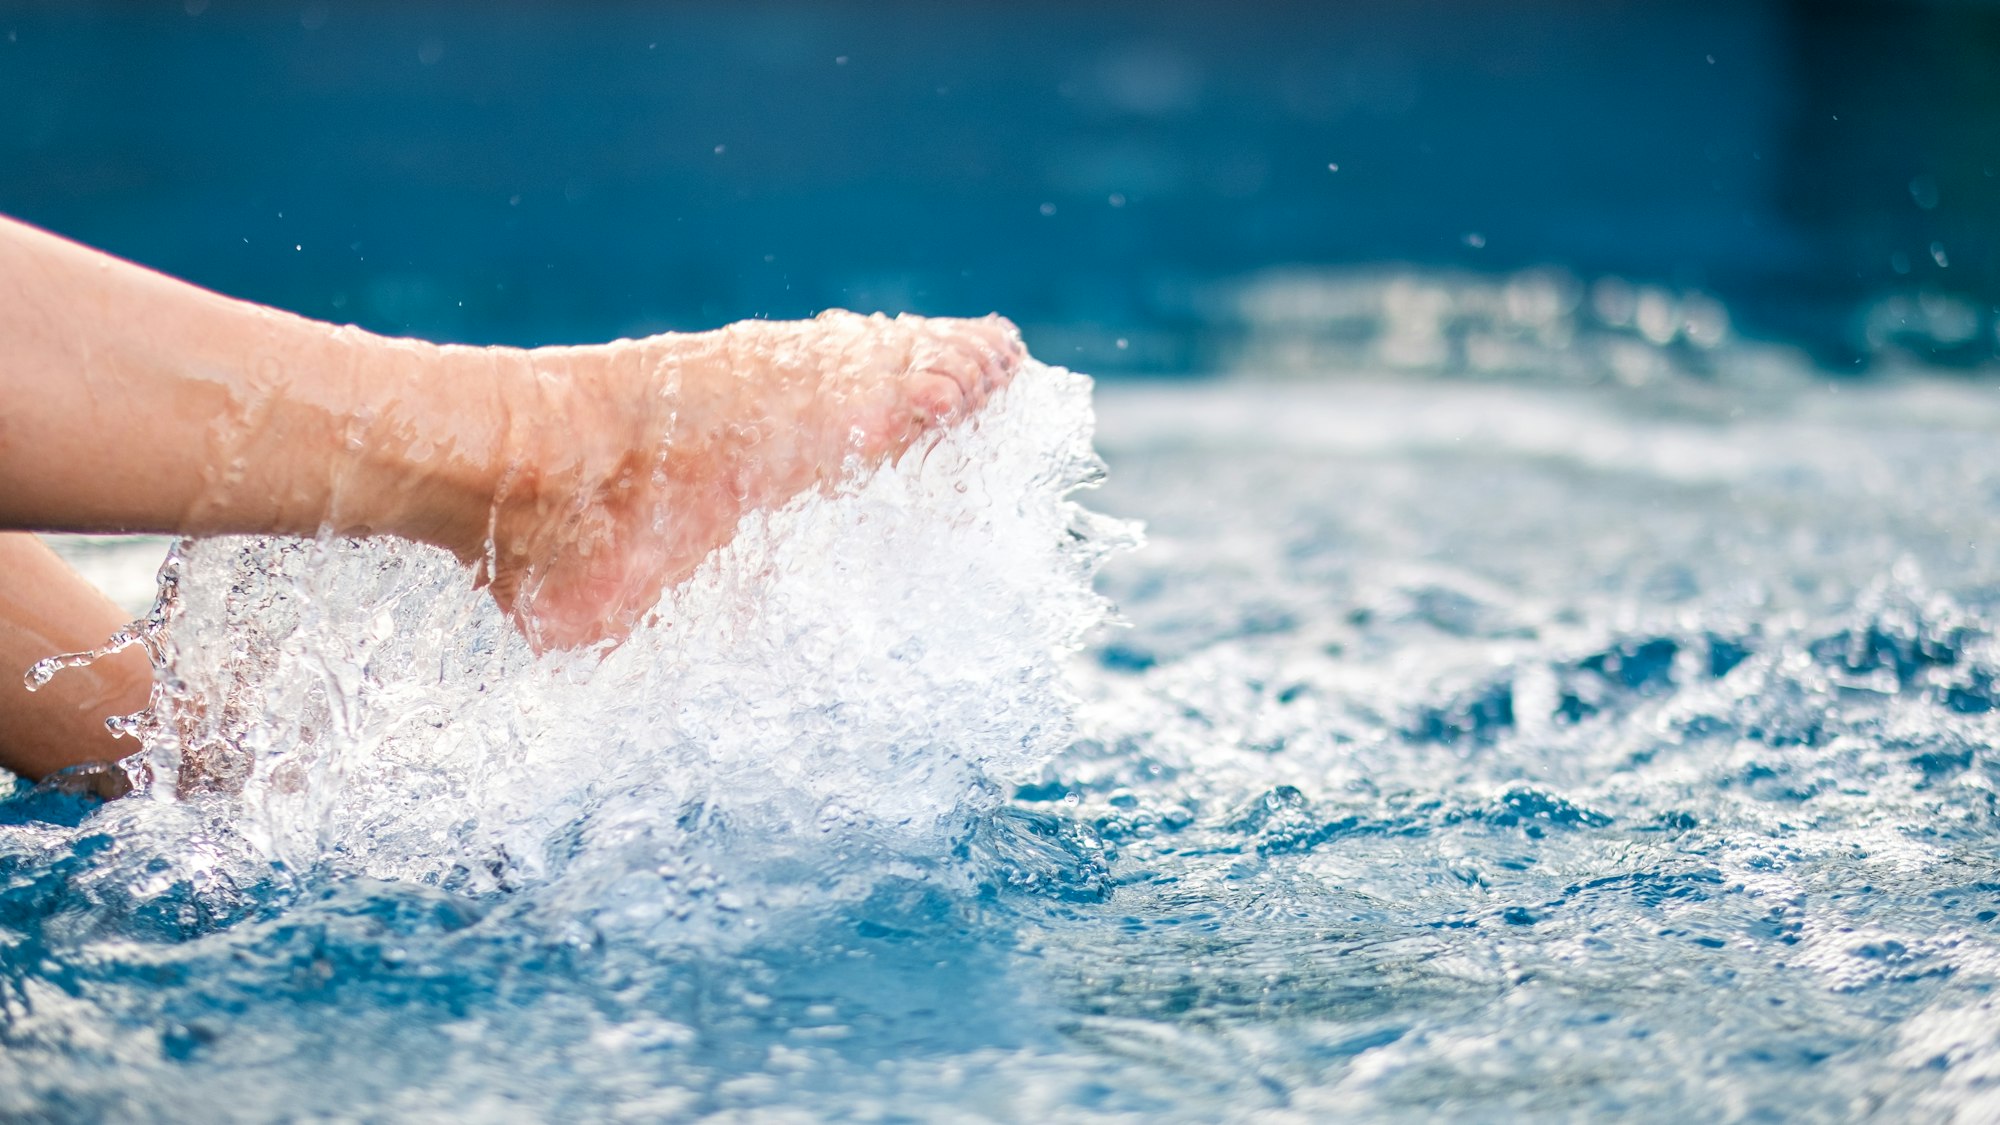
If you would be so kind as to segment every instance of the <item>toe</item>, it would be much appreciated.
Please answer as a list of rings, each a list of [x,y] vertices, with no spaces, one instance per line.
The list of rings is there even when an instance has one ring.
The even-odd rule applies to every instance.
[[[990,352],[978,342],[959,335],[946,335],[935,342],[936,354],[927,358],[928,362],[920,366],[930,373],[948,376],[957,384],[964,405],[975,408],[984,398],[989,386]]]
[[[909,391],[913,412],[926,424],[945,421],[960,413],[970,399],[959,376],[948,367],[933,366],[920,372]]]
[[[1007,384],[1028,356],[1018,331],[1010,321],[996,315],[990,315],[985,318],[936,322],[940,344],[965,365],[964,382],[969,405],[975,408],[994,392]]]
[[[1029,357],[1018,328],[1006,318],[993,314],[976,323],[981,326],[983,339],[987,346],[987,365],[985,371],[988,378],[988,391],[996,391],[1007,384]]]
[[[996,313],[991,314],[977,322],[985,331],[997,354],[1010,364],[1017,364],[1025,360],[1028,354],[1019,329],[1011,320]]]

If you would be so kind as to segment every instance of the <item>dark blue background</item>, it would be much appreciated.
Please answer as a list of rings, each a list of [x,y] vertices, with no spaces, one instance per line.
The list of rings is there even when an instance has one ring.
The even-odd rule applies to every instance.
[[[1975,298],[1989,329],[1962,362],[1991,356],[2000,261],[2000,8],[1987,4],[1399,0],[1342,4],[995,3],[369,4],[177,2],[157,5],[0,3],[0,210],[224,291],[386,331],[477,341],[574,341],[839,306],[1011,315],[1087,369],[1201,370],[1231,326],[1218,287],[1271,265],[1400,262],[1501,271],[1539,263],[1712,290],[1749,333],[1805,342],[1831,365],[1851,366],[1861,301],[1893,291],[1944,290]]]

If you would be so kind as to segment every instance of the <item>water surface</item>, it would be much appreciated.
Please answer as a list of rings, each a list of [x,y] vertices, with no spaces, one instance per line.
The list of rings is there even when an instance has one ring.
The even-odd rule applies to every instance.
[[[1147,547],[1112,558],[1095,582],[1129,624],[1089,634],[1088,572],[1125,534],[1060,499],[1089,470],[1087,413],[1073,393],[1016,402],[931,464],[781,515],[681,594],[683,635],[646,637],[601,668],[535,666],[486,604],[420,551],[230,541],[190,554],[175,641],[187,684],[241,702],[153,760],[207,746],[244,795],[85,806],[23,791],[0,811],[0,1115],[35,1120],[297,1119],[1422,1120],[1989,1118],[2000,1111],[2000,889],[1993,516],[2000,505],[2000,411],[1980,388],[1919,378],[1863,385],[1796,378],[1743,387],[1689,377],[1641,388],[1359,380],[1100,389],[1098,444],[1112,472],[1089,506],[1148,523]]]

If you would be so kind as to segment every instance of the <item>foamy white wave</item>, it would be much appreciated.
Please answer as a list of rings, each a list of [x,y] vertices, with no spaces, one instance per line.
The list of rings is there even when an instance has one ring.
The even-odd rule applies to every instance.
[[[538,880],[582,863],[606,880],[650,878],[649,917],[675,909],[661,885],[717,896],[714,854],[796,854],[802,842],[832,835],[851,851],[859,839],[907,856],[936,855],[949,846],[967,816],[996,802],[995,785],[1035,771],[1071,738],[1064,661],[1105,612],[1089,581],[1104,556],[1133,537],[1128,526],[1087,513],[1067,496],[1102,473],[1091,443],[1090,380],[1033,364],[977,418],[832,495],[811,494],[745,519],[735,539],[662,600],[655,620],[613,651],[535,657],[495,605],[446,552],[405,542],[228,538],[189,544],[183,553],[162,681],[143,754],[154,800],[203,804],[259,857],[287,867],[479,887]]]

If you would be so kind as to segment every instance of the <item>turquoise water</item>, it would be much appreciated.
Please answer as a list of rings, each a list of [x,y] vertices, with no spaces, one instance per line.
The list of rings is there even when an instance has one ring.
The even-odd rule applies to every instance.
[[[441,560],[407,548],[222,541],[187,552],[173,631],[176,704],[191,725],[154,730],[152,792],[97,809],[50,791],[0,802],[0,1118],[74,1120],[1987,1120],[2000,1113],[1999,410],[1983,388],[1920,373],[1862,385],[1823,382],[1781,358],[1725,348],[1706,374],[1556,386],[1519,374],[1489,380],[1354,378],[1099,389],[1095,445],[1110,465],[1090,508],[1145,520],[1143,550],[1129,531],[1068,506],[1067,490],[1094,475],[1078,385],[1050,373],[975,432],[839,498],[799,505],[742,538],[669,607],[680,632],[646,634],[603,664],[536,664]],[[172,783],[195,757],[232,795]],[[1091,628],[1106,595],[1125,625]]]

